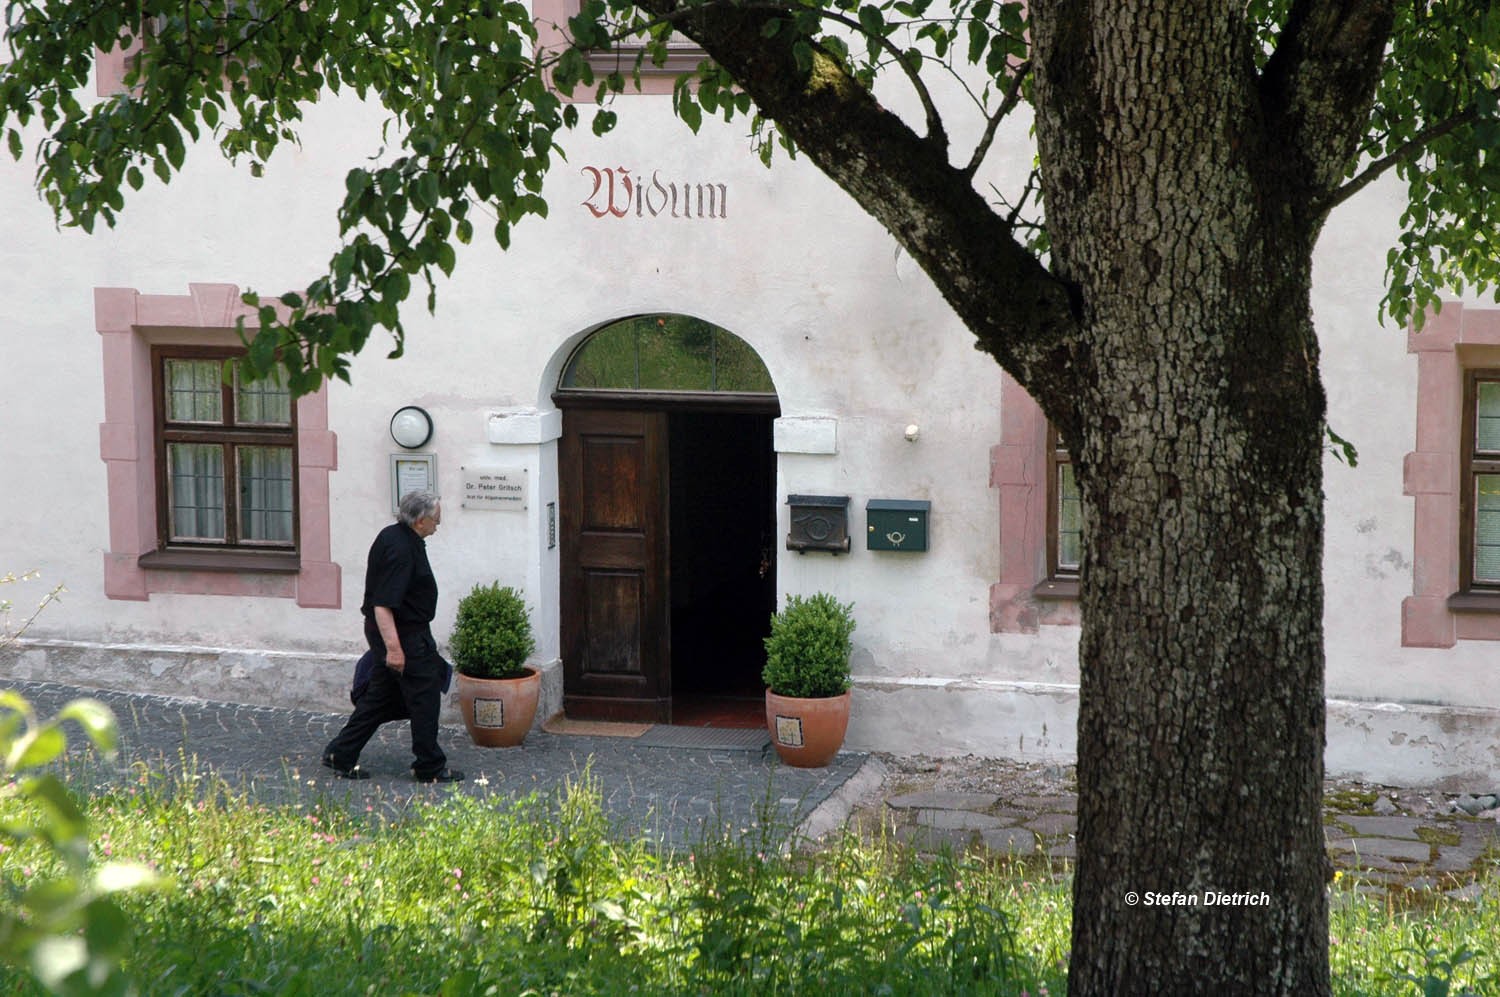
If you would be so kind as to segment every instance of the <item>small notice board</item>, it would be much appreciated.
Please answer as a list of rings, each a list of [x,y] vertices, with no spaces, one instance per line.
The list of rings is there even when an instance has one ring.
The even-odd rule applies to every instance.
[[[528,469],[524,468],[471,465],[461,466],[462,494],[462,507],[466,509],[482,509],[523,511],[528,508]]]
[[[390,472],[393,514],[398,514],[400,498],[414,491],[437,492],[437,458],[435,454],[400,453],[390,455]]]

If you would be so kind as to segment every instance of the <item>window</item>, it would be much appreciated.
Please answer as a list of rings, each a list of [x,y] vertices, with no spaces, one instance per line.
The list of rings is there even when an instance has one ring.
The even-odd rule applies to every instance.
[[[1417,360],[1415,448],[1404,457],[1403,493],[1414,500],[1412,594],[1401,602],[1402,646],[1446,648],[1461,640],[1500,640],[1500,421],[1500,309],[1446,301],[1440,310],[1430,314],[1421,331],[1408,331],[1407,349]]]
[[[1047,432],[1048,444],[1048,525],[1047,548],[1049,578],[1076,578],[1081,567],[1082,545],[1081,497],[1074,473],[1070,455],[1055,430],[1050,425]]]
[[[237,351],[206,347],[157,347],[152,351],[158,477],[159,546],[192,549],[228,549],[292,552],[296,546],[296,430],[291,395],[278,379],[244,383],[233,364],[225,364]]]
[[[1469,371],[1465,380],[1460,525],[1461,533],[1460,590],[1500,590],[1500,369]]]
[[[992,632],[1036,633],[1041,625],[1079,625],[1079,577],[1082,555],[1081,502],[1071,459],[1036,402],[1007,374],[1001,375],[1001,440],[991,450],[990,485],[997,489],[1000,526],[999,577],[990,587],[990,618]]]
[[[623,44],[613,51],[588,53],[588,61],[597,76],[619,71],[625,78],[624,93],[671,94],[677,77],[682,73],[693,71],[706,56],[705,52],[684,35],[674,33],[668,43],[669,51],[665,65],[657,66],[648,57],[640,64],[640,91],[636,90],[632,75],[636,69],[636,58],[641,46],[637,44]],[[533,6],[540,42],[543,47],[557,51],[568,45],[565,27],[569,19],[579,14],[582,6],[580,0],[536,0]],[[570,99],[577,101],[592,101],[593,87],[579,87]]]
[[[341,567],[332,557],[330,476],[338,466],[337,437],[330,429],[327,386],[292,401],[276,383],[223,384],[224,360],[241,352],[234,324],[240,315],[252,321],[257,312],[242,303],[238,286],[194,282],[187,295],[143,294],[133,288],[95,288],[95,324],[102,346],[105,421],[100,426],[100,456],[106,466],[109,536],[103,559],[105,596],[112,599],[145,601],[157,593],[293,599],[300,608],[338,609],[342,599]],[[177,474],[168,472],[169,443]]]
[[[754,350],[740,338],[706,321],[682,315],[649,315],[634,317],[607,325],[592,334],[568,361],[559,386],[564,389],[720,392],[759,394],[773,394],[775,389],[768,371]]]

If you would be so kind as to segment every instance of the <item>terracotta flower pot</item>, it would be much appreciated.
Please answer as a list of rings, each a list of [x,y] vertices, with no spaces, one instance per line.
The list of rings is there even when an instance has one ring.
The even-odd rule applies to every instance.
[[[850,712],[851,693],[847,692],[839,696],[824,698],[800,698],[780,696],[766,689],[766,719],[772,742],[783,763],[796,767],[821,767],[827,765],[837,753],[844,740]]]
[[[540,675],[535,669],[527,669],[526,674],[518,678],[502,679],[477,678],[457,673],[455,692],[466,727],[474,743],[483,747],[508,747],[521,744],[534,722],[540,691]]]

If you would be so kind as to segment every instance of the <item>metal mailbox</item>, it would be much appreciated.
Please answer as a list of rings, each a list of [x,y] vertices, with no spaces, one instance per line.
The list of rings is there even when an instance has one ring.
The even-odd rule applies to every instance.
[[[866,504],[867,526],[867,549],[885,551],[924,552],[928,549],[930,502],[925,500],[870,499]]]
[[[848,553],[852,547],[848,529],[848,496],[788,494],[786,502],[790,509],[790,532],[786,540],[786,548],[803,553],[810,551],[825,551],[833,553]]]

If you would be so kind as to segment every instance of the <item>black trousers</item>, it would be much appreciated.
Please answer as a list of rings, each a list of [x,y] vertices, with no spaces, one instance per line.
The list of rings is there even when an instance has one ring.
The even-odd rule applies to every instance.
[[[345,726],[325,748],[324,754],[337,768],[349,768],[355,765],[363,748],[382,724],[410,718],[414,774],[419,778],[429,778],[441,772],[446,766],[446,756],[437,743],[438,723],[443,685],[448,674],[448,666],[438,653],[435,641],[429,629],[401,634],[400,641],[407,660],[404,671],[399,675],[386,667],[384,642],[373,620],[365,619],[365,635],[376,660],[369,686],[359,700]]]

